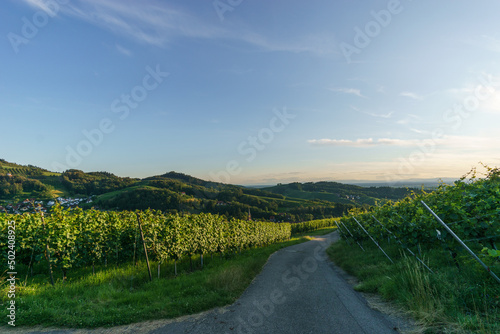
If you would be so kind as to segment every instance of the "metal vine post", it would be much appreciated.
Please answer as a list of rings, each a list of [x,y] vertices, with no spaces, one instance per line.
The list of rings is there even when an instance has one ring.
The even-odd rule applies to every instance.
[[[499,283],[500,283],[500,278],[493,272],[491,270],[485,263],[481,261],[473,251],[466,245],[465,244],[442,220],[422,199],[420,202],[448,232],[449,232],[462,247],[467,250],[472,257],[483,266],[486,271]]]
[[[359,242],[355,239],[353,235],[347,227],[341,222],[341,225],[344,226],[344,227],[349,233],[353,239],[364,252],[365,250]]]
[[[389,230],[376,218],[372,215],[372,218],[380,224],[384,230],[386,230],[399,244],[399,245],[405,249],[413,256],[429,271],[434,274],[434,272],[410,249],[407,246],[403,245],[403,243]]]
[[[374,240],[371,236],[361,224],[354,216],[353,218],[356,222],[361,228],[369,237],[375,244],[384,254],[391,262],[392,263],[394,264],[393,260],[392,260],[380,246],[377,241]]]

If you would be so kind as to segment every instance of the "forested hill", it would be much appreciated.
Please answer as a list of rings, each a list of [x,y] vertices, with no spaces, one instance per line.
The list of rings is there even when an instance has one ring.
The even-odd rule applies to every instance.
[[[0,159],[0,206],[29,199],[49,201],[57,197],[79,198],[92,197],[92,202],[83,206],[117,210],[154,209],[174,213],[188,212],[193,213],[203,212],[220,214],[245,220],[250,212],[253,219],[261,219],[279,221],[302,221],[340,216],[355,206],[372,205],[376,200],[397,199],[404,197],[409,190],[388,187],[366,188],[331,182],[327,182],[281,185],[264,189],[251,188],[208,181],[173,171],[165,174],[142,179],[117,176],[108,172],[93,172],[87,173],[74,169],[59,174],[31,165],[23,166]]]
[[[305,199],[323,200],[341,203],[364,204],[373,205],[377,202],[391,200],[395,201],[404,198],[413,191],[418,192],[420,189],[412,188],[400,188],[383,186],[381,187],[364,187],[334,182],[323,181],[314,183],[313,182],[303,183],[278,184],[277,186],[262,188],[262,190],[278,194]]]

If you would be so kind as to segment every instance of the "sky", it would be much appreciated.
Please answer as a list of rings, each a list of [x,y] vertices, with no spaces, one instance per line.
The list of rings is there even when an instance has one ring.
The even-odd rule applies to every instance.
[[[272,0],[161,1],[157,0],[4,0],[0,6],[0,158],[25,165],[29,164],[59,172],[69,169],[112,172],[117,175],[141,178],[175,171],[212,181],[247,185],[295,182],[359,180],[392,183],[409,179],[460,177],[481,163],[500,166],[500,26],[498,1],[448,1]]]

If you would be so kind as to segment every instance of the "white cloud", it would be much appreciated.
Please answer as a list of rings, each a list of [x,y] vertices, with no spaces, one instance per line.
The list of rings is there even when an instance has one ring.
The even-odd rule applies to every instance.
[[[329,88],[330,91],[334,92],[347,94],[351,94],[355,95],[359,97],[366,98],[366,96],[362,95],[360,90],[359,89],[349,88]]]
[[[364,111],[359,108],[352,105],[348,106],[353,110],[357,112],[358,112],[374,117],[387,119],[391,118],[394,113],[394,111],[389,112],[385,114],[379,114],[367,111]]]
[[[409,128],[409,130],[415,133],[420,134],[425,134],[427,135],[431,133],[431,132],[424,130],[422,130],[414,128]]]
[[[408,139],[382,138],[375,140],[372,138],[365,139],[361,138],[355,140],[339,139],[328,139],[328,138],[308,140],[308,143],[319,146],[337,146],[360,147],[391,146],[408,147],[432,144],[455,149],[470,150],[478,150],[495,149],[500,146],[500,138],[490,137],[455,136],[446,136],[439,139]],[[414,132],[424,133],[424,131],[415,130]]]
[[[391,118],[394,113],[395,112],[391,111],[386,114],[379,114],[368,112],[364,112],[364,113],[373,117],[383,118],[387,119]]]
[[[332,179],[385,180],[392,182],[405,179],[418,178],[460,177],[466,173],[473,167],[478,167],[479,161],[493,167],[500,166],[500,159],[498,155],[498,147],[500,147],[500,136],[494,134],[490,136],[477,137],[469,136],[448,136],[439,140],[407,140],[397,139],[365,140],[359,139],[355,141],[343,140],[324,140],[315,142],[325,145],[370,147],[388,145],[409,147],[404,154],[397,156],[392,156],[375,161],[368,157],[340,163],[333,159],[329,162],[325,162],[326,168],[320,170],[316,168],[310,172],[317,177]]]
[[[308,140],[309,143],[314,145],[321,146],[336,146],[359,147],[364,147],[387,146],[415,146],[420,144],[425,142],[421,140],[405,139],[401,139],[381,138],[377,140],[373,140],[372,138],[364,139],[351,140],[341,139],[328,139],[318,139]]]
[[[500,145],[500,137],[484,137],[462,136],[445,136],[438,139],[408,139],[382,138],[375,140],[372,138],[365,139],[361,138],[355,140],[339,139],[330,139],[326,138],[322,139],[316,139],[308,140],[308,143],[319,146],[338,146],[361,147],[390,146],[409,147],[423,145],[428,145],[432,143],[437,146],[463,150],[473,150],[480,151],[489,150],[492,154]]]
[[[341,140],[332,139],[328,139],[324,138],[326,139],[318,139],[308,140],[308,142],[314,145],[325,146],[358,146],[356,147],[372,146],[374,143],[372,138],[366,139],[357,139],[356,141],[340,139]]]
[[[407,91],[404,91],[399,94],[399,95],[404,97],[408,97],[417,100],[422,100],[423,98],[424,97],[416,93]]]

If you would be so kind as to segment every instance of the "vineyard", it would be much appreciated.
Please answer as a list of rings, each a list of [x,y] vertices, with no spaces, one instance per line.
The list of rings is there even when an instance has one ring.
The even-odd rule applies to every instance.
[[[367,240],[372,236],[379,240],[394,238],[400,241],[403,248],[415,250],[424,245],[428,247],[442,247],[449,251],[454,260],[462,247],[439,223],[425,207],[422,202],[428,205],[462,240],[489,257],[496,260],[500,255],[495,243],[500,237],[500,174],[498,170],[491,170],[487,178],[483,179],[473,179],[469,182],[465,182],[465,177],[457,182],[453,186],[441,185],[435,192],[410,196],[401,201],[394,203],[390,203],[367,212],[353,211],[341,219],[342,234],[345,239],[351,239],[357,243]]]
[[[500,281],[497,276],[500,272],[500,252],[497,247],[500,236],[500,170],[486,167],[488,171],[484,178],[478,178],[475,169],[452,185],[441,184],[435,191],[428,193],[414,194],[400,201],[365,210],[353,210],[339,221],[339,231],[343,240],[360,253],[368,254],[368,250],[380,254],[381,260],[376,265],[401,270],[400,262],[414,260],[410,266],[419,272],[421,277],[426,277],[426,282],[434,282],[426,287],[426,291],[435,295],[456,294],[459,305],[453,306],[464,311],[462,317],[476,314],[478,318],[494,323],[499,320],[500,294]],[[446,292],[445,289],[456,290]]]
[[[4,269],[2,277],[2,317],[8,315],[9,275],[15,275],[15,293],[17,312],[16,326],[50,325],[68,327],[92,327],[120,325],[152,319],[172,318],[204,311],[233,303],[262,269],[271,254],[282,248],[310,240],[302,237],[291,237],[291,232],[300,234],[330,226],[327,230],[313,233],[318,234],[332,231],[336,221],[331,219],[294,224],[237,220],[210,214],[185,215],[165,214],[155,210],[137,211],[105,211],[74,209],[65,209],[56,204],[47,215],[41,213],[17,215],[0,214],[0,229],[4,237],[0,242],[0,248],[4,255]],[[152,268],[157,268],[153,279]]]
[[[292,234],[305,233],[325,228],[331,227],[335,227],[336,225],[336,220],[332,219],[319,219],[321,220],[316,220],[300,223],[296,223],[291,225],[291,232]]]
[[[46,218],[41,214],[10,215],[0,214],[0,229],[3,235],[7,236],[9,222],[15,221],[16,249],[16,263],[32,267],[33,263],[45,260],[51,267],[48,271],[60,269],[65,279],[68,269],[102,264],[118,264],[135,261],[141,255],[148,254],[150,260],[160,263],[168,259],[178,260],[196,255],[236,252],[246,248],[259,247],[290,239],[291,227],[288,223],[279,224],[274,223],[246,221],[233,219],[229,220],[222,216],[208,214],[188,215],[166,215],[158,211],[141,211],[105,212],[94,210],[64,209],[57,205]],[[5,255],[9,252],[8,238],[4,238],[0,243],[0,249]]]

